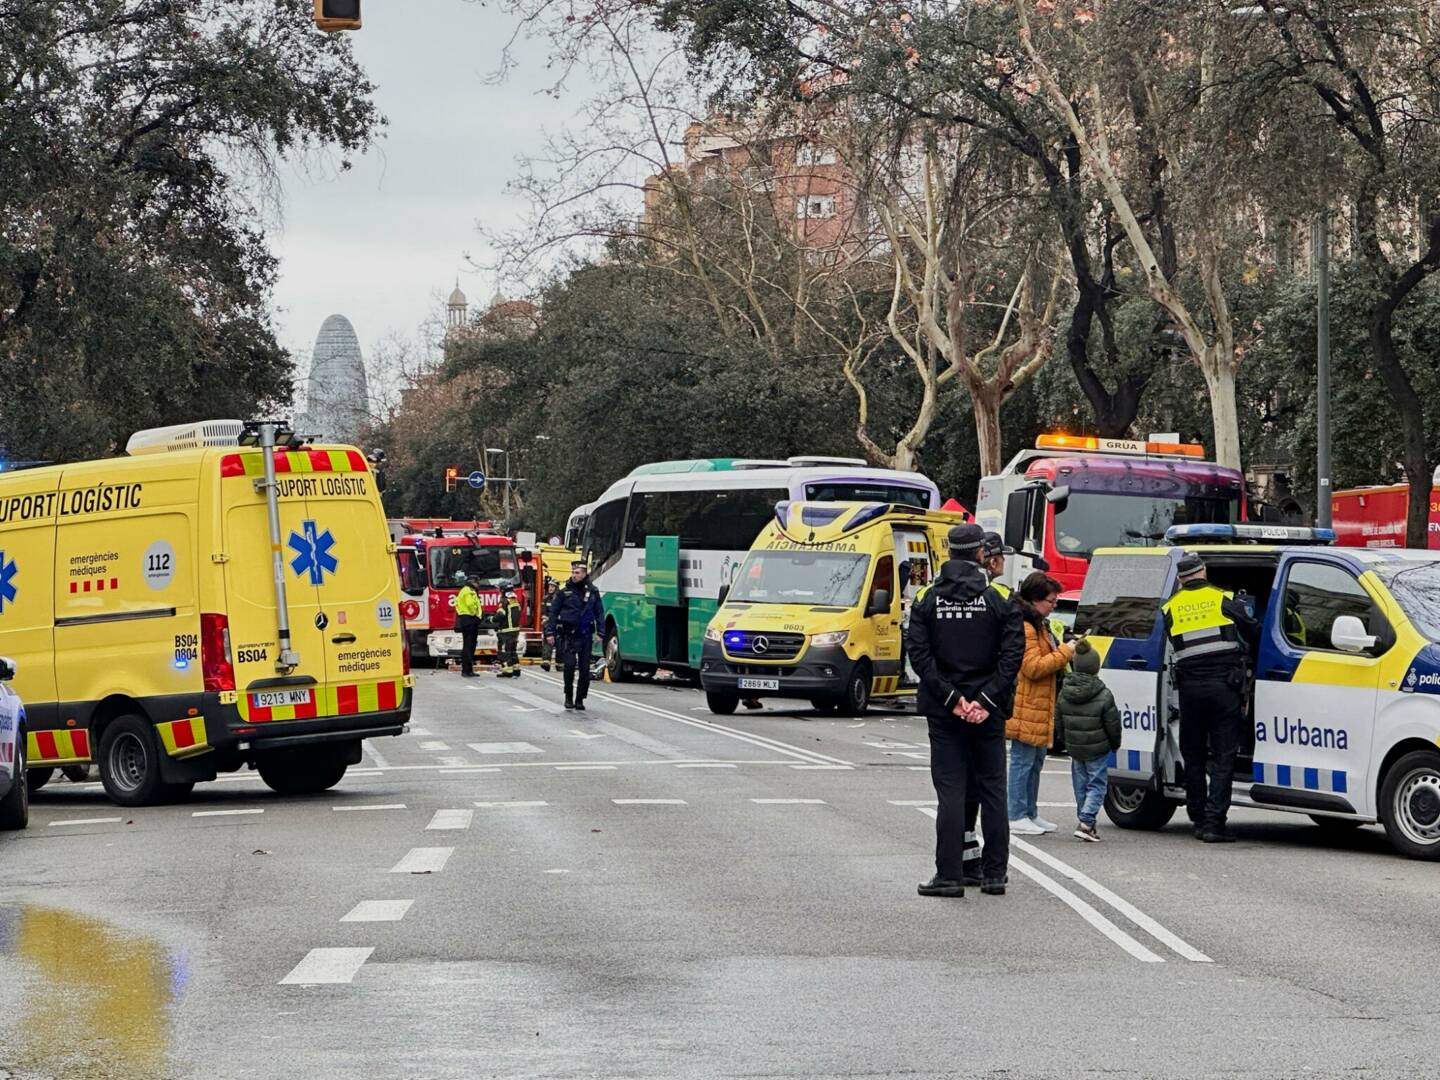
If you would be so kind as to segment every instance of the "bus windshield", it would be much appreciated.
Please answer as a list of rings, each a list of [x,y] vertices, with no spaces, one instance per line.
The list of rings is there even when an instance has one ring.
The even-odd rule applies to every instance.
[[[428,551],[431,588],[457,589],[464,585],[468,576],[475,575],[479,577],[481,586],[493,588],[520,585],[514,547],[497,545],[483,546],[461,545],[434,546]]]
[[[751,552],[745,561],[728,596],[728,600],[762,604],[802,604],[851,608],[859,602],[868,571],[869,555],[849,553],[763,550]]]
[[[1386,585],[1415,629],[1433,642],[1440,642],[1440,560],[1405,559],[1378,563],[1371,567]]]
[[[1166,530],[1174,525],[1228,523],[1239,522],[1240,500],[1211,496],[1195,496],[1178,499],[1118,493],[1074,492],[1054,516],[1054,539],[1056,551],[1063,556],[1090,558],[1096,548],[1118,546],[1151,547],[1163,543]]]

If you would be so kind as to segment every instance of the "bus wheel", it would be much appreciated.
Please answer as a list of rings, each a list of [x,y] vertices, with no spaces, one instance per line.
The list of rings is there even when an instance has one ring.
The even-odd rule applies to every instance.
[[[1386,831],[1392,846],[1406,857],[1429,860],[1440,859],[1440,754],[1428,749],[1407,753],[1394,763],[1385,777],[1381,791],[1381,810]]]
[[[333,787],[341,781],[349,766],[335,759],[332,751],[286,751],[257,756],[256,767],[263,781],[275,792],[282,795],[302,795],[317,794]]]
[[[135,716],[122,716],[111,722],[105,729],[100,744],[100,775],[107,794],[115,804],[130,807],[152,805],[165,798],[167,790],[161,776],[159,750],[153,727],[147,721]]]
[[[0,830],[15,830],[27,828],[29,819],[29,796],[30,790],[25,769],[25,739],[23,733],[16,741],[16,757],[11,787],[4,799],[0,801]]]
[[[604,642],[604,656],[605,666],[611,682],[631,681],[632,673],[627,663],[623,660],[618,639],[618,631],[611,629],[607,632]]]
[[[738,694],[717,693],[706,691],[706,705],[712,713],[718,715],[733,715],[737,710],[740,700]]]
[[[28,789],[32,794],[45,786],[54,776],[55,768],[30,768],[25,775]]]
[[[1157,830],[1169,823],[1177,808],[1177,804],[1167,799],[1159,793],[1144,787],[1111,783],[1106,794],[1104,804],[1107,815],[1114,824],[1121,828],[1143,830]]]
[[[868,709],[871,689],[871,670],[868,662],[862,659],[852,669],[838,706],[841,715],[856,717],[863,715]]]

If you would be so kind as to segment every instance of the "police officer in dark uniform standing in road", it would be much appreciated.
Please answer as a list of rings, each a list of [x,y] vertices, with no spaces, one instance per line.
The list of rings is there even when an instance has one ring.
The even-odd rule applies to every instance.
[[[550,632],[562,663],[566,708],[584,711],[591,674],[593,635],[604,627],[603,606],[599,592],[589,580],[587,564],[581,559],[572,563],[570,579],[555,594],[550,606]]]
[[[1258,640],[1258,626],[1247,605],[1208,582],[1204,563],[1198,555],[1186,554],[1177,565],[1181,587],[1163,606],[1165,626],[1172,650],[1172,669],[1180,704],[1180,749],[1184,758],[1187,812],[1197,837],[1208,843],[1232,842],[1234,838],[1226,829],[1236,755],[1244,717],[1245,663],[1246,644]]]
[[[912,610],[908,646],[911,663],[920,680],[916,706],[927,719],[931,752],[931,772],[938,799],[935,877],[917,887],[921,896],[964,896],[963,858],[967,791],[973,787],[981,808],[984,840],[981,892],[1003,895],[1007,879],[1009,833],[1006,806],[1005,721],[1011,709],[1025,641],[1020,611],[992,589],[981,563],[985,531],[973,524],[953,526],[948,536],[951,559],[944,564],[935,583],[918,596]]]

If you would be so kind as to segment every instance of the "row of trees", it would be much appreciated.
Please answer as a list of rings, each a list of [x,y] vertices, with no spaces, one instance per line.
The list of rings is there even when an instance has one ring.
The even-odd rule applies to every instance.
[[[1113,436],[1180,429],[1230,466],[1293,452],[1302,489],[1313,482],[1313,291],[1306,275],[1309,222],[1328,214],[1336,236],[1337,483],[1411,480],[1411,543],[1423,543],[1429,482],[1435,292],[1430,277],[1440,265],[1440,93],[1434,61],[1440,14],[1424,0],[1303,0],[1299,2],[1010,0],[909,6],[853,0],[593,0],[514,0],[529,28],[550,34],[562,71],[581,65],[603,86],[584,122],[521,173],[536,212],[523,228],[498,238],[517,272],[578,237],[592,242],[586,263],[549,276],[539,334],[521,341],[479,336],[453,347],[432,383],[450,383],[463,426],[528,447],[532,516],[547,527],[631,465],[657,457],[860,450],[876,462],[924,469],[960,495],[1039,428],[1055,425]],[[435,495],[422,481],[395,496],[415,508]]]

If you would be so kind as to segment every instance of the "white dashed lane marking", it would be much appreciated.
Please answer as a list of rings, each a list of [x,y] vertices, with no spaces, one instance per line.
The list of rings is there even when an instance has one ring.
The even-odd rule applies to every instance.
[[[310,950],[304,959],[281,980],[281,985],[348,984],[373,952],[373,947],[358,948],[319,948]]]
[[[442,809],[436,811],[426,827],[427,831],[434,830],[464,830],[470,827],[474,811],[461,809]]]
[[[441,872],[455,848],[451,847],[418,847],[412,849],[391,869],[390,873],[407,873],[416,874]]]
[[[813,804],[824,805],[826,800],[818,799],[796,798],[751,798],[752,803],[763,805],[781,805]]]
[[[399,804],[379,804],[348,806],[336,806],[331,809],[337,812],[378,811],[395,810],[403,810],[407,808],[405,804],[401,803]]]
[[[118,817],[101,817],[97,818],[69,819],[50,821],[47,827],[68,826],[78,826],[121,822],[124,818]]]
[[[617,766],[612,764],[574,764],[570,765],[559,765],[555,766],[557,771],[613,771],[617,769]]]
[[[485,802],[475,802],[474,807],[483,809],[500,808],[527,808],[549,806],[545,801],[533,800],[535,801]]]
[[[210,817],[256,815],[266,812],[261,808],[246,808],[244,809],[237,809],[202,811],[193,811],[191,817]]]
[[[649,799],[645,798],[616,798],[611,801],[616,805],[689,805],[684,799],[659,798]]]
[[[341,918],[340,922],[387,922],[400,921],[414,903],[413,899],[401,900],[378,900],[362,901]]]
[[[543,752],[540,748],[525,742],[495,742],[491,743],[472,743],[467,745],[477,753],[488,755],[511,754],[538,754]]]
[[[419,742],[419,750],[426,752],[444,752],[450,749],[449,745],[442,741],[432,740]]]

